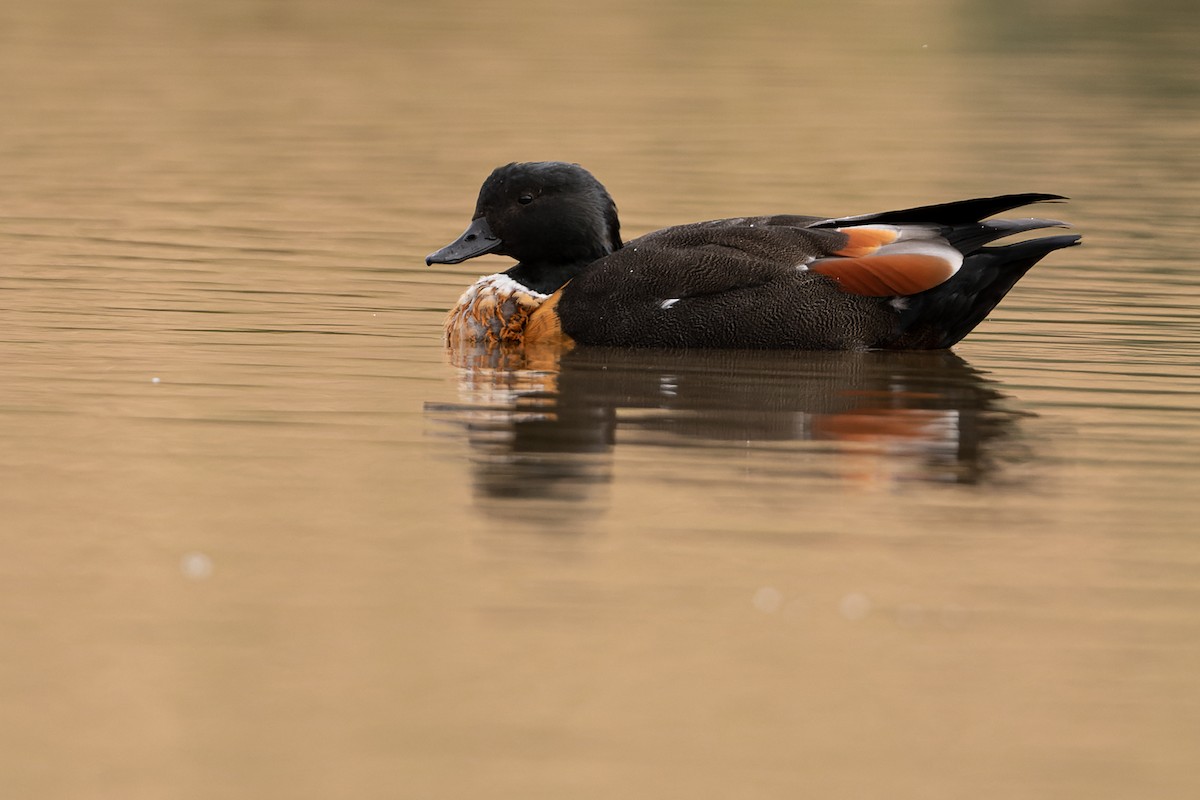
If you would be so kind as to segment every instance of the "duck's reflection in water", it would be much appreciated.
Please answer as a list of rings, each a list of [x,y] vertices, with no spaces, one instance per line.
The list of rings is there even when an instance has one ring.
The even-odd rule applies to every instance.
[[[481,350],[451,354],[461,378],[462,403],[427,407],[435,417],[465,430],[477,458],[477,490],[488,497],[585,500],[591,486],[611,480],[614,448],[656,447],[683,470],[700,457],[720,461],[732,441],[744,448],[762,444],[769,472],[808,471],[851,481],[980,483],[998,476],[1001,464],[1021,457],[1016,423],[1023,415],[1007,406],[995,383],[950,351],[880,352],[671,351],[582,348],[563,354]],[[794,461],[798,450],[807,457],[802,467]],[[803,443],[795,448],[779,448],[781,442]]]

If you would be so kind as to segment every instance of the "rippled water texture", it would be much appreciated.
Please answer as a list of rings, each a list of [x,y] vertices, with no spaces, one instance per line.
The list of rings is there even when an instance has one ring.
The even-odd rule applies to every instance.
[[[1200,196],[1200,16],[1194,3],[1064,2],[778,3],[469,3],[16,0],[0,9],[0,688],[0,794],[7,798],[1079,798],[1200,797],[1200,267],[1193,253]],[[465,228],[480,180],[500,162],[553,158],[585,163],[616,196],[627,237],[675,222],[757,213],[850,214],[1000,192],[1060,192],[1073,201],[1041,211],[1072,221],[1086,244],[1048,257],[955,353],[881,354],[575,352],[556,360],[444,353],[439,323],[464,286],[503,258],[426,269],[422,258]]]

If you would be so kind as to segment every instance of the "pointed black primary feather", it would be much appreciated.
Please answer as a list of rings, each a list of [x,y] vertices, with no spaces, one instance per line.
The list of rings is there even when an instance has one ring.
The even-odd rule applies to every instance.
[[[1025,193],[1004,195],[916,207],[879,213],[836,218],[818,224],[813,227],[838,227],[848,224],[910,224],[931,223],[945,225],[958,225],[976,222],[990,216],[1033,203],[1068,199],[1060,195],[1040,193]]]

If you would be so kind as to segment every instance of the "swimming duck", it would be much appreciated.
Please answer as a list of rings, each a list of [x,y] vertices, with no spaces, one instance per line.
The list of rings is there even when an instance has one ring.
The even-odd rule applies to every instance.
[[[983,245],[1011,234],[1067,225],[1050,219],[983,220],[992,215],[1036,202],[1066,199],[1053,194],[1014,194],[849,217],[778,215],[715,220],[665,228],[622,243],[616,206],[605,187],[580,165],[559,162],[513,163],[495,169],[482,185],[471,224],[457,240],[426,257],[427,264],[455,264],[490,252],[510,256],[519,262],[507,271],[482,277],[464,293],[445,321],[447,343],[594,345],[640,347],[844,350],[949,348],[979,324],[1030,267],[1052,251],[1080,243],[1079,235],[1054,235],[989,248]]]

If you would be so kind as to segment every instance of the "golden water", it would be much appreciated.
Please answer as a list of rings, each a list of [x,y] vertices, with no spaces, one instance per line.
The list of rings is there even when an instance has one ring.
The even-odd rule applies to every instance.
[[[0,10],[0,690],[0,795],[6,798],[609,798],[613,797],[1192,798],[1200,790],[1200,270],[1193,249],[1200,187],[1200,16],[1190,4],[925,2],[906,4],[683,3],[247,2],[27,1]],[[999,192],[1059,191],[1073,202],[1044,212],[1072,220],[1086,245],[1050,256],[954,354],[670,354],[582,351],[538,369],[495,369],[442,352],[440,318],[466,283],[504,259],[426,269],[421,259],[462,231],[480,181],[497,163],[534,158],[581,161],[614,192],[628,237],[670,223],[753,213],[849,214]]]

